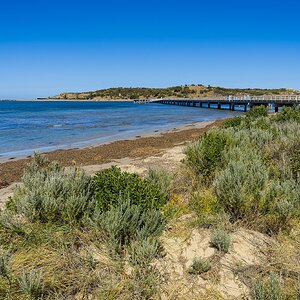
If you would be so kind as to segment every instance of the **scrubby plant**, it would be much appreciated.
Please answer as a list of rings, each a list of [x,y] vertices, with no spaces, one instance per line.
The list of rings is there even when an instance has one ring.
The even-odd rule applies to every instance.
[[[222,214],[222,208],[217,198],[214,194],[212,190],[204,189],[199,191],[192,193],[190,202],[189,203],[189,207],[192,211],[196,213],[197,219],[197,223],[201,225],[208,226],[214,225],[218,222],[218,218],[219,214]]]
[[[228,166],[220,172],[214,183],[215,191],[219,201],[224,208],[226,213],[228,213],[233,221],[258,211],[263,200],[261,194],[266,184],[268,176],[267,170],[260,160],[256,159],[251,161],[238,161],[234,160],[229,162]]]
[[[229,142],[228,137],[224,131],[218,130],[213,130],[201,136],[198,141],[193,143],[188,146],[185,152],[186,156],[186,163],[207,181],[213,178],[216,170],[221,167],[223,156],[223,152],[226,146]]]
[[[109,247],[112,253],[121,253],[125,246],[129,245],[133,241],[141,241],[156,237],[160,235],[165,226],[165,220],[161,212],[154,209],[144,209],[143,207],[132,204],[129,200],[121,201],[120,204],[103,213],[99,212],[94,216],[94,222],[105,231],[109,243]]]
[[[74,168],[67,172],[55,162],[50,162],[40,155],[35,155],[34,159],[25,170],[22,180],[23,185],[16,190],[13,197],[14,206],[16,207],[17,213],[24,214],[30,221],[51,222],[74,224],[79,222],[93,207],[93,198],[91,177],[86,174],[82,169]]]
[[[167,197],[165,198],[169,198],[171,190],[172,176],[166,170],[162,169],[158,169],[150,168],[148,171],[147,175],[145,177],[145,181],[147,182],[155,188],[158,188],[162,194],[163,195]]]
[[[2,276],[7,279],[10,280],[10,276],[9,263],[11,256],[11,255],[10,251],[6,251],[2,250],[1,252],[0,250],[0,276]]]
[[[246,113],[246,117],[251,118],[255,118],[266,117],[268,114],[268,107],[266,107],[262,105],[260,106],[256,106],[252,108]]]
[[[159,255],[160,247],[158,240],[154,237],[148,237],[148,238],[140,240],[136,240],[131,243],[127,248],[129,258],[129,262],[133,267],[138,268],[148,268],[153,259]]]
[[[161,191],[159,186],[155,186],[154,182],[149,182],[140,178],[137,174],[125,172],[122,172],[120,168],[114,166],[109,169],[100,171],[93,177],[93,186],[95,193],[95,197],[97,204],[102,211],[106,211],[118,205],[120,197],[124,199],[129,197],[132,204],[139,205],[145,209],[152,208],[157,209],[163,206],[166,201],[166,195]]]
[[[222,126],[223,126],[223,128],[237,127],[241,125],[242,119],[242,117],[238,116],[231,118],[225,120]]]
[[[291,165],[291,171],[294,179],[298,182],[300,178],[300,145],[298,141],[291,147],[290,152],[291,150],[291,155],[290,159]]]
[[[171,194],[167,203],[163,206],[161,210],[162,210],[163,214],[167,220],[170,220],[175,219],[179,217],[188,212],[188,207],[180,195],[176,194]]]
[[[211,265],[209,261],[200,257],[195,257],[191,265],[188,269],[188,273],[192,274],[199,275],[203,273],[207,272],[211,269]]]
[[[230,238],[229,234],[226,231],[219,229],[212,233],[210,240],[211,246],[219,250],[220,251],[227,253],[229,249],[230,245]]]
[[[276,115],[275,120],[278,122],[294,121],[298,123],[300,123],[300,110],[298,107],[294,106],[292,107],[283,107],[282,111]]]
[[[252,300],[282,300],[287,299],[284,295],[281,288],[278,280],[275,276],[274,274],[271,274],[266,282],[264,282],[260,280],[255,281],[251,289],[250,294]]]
[[[264,204],[260,210],[263,222],[261,222],[261,230],[262,230],[268,233],[277,233],[283,230],[289,230],[291,227],[292,221],[300,216],[299,211],[300,203],[299,199],[300,195],[300,188],[297,183],[293,180],[273,180],[269,182],[266,192]]]
[[[25,294],[31,299],[35,300],[37,299],[41,299],[41,298],[43,294],[44,285],[43,287],[42,273],[36,269],[32,269],[29,273],[23,272],[21,276],[18,281],[20,290]]]

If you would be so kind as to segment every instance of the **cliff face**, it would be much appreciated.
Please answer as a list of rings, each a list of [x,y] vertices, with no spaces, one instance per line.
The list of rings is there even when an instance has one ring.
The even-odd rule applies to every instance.
[[[164,88],[114,88],[98,90],[89,92],[72,93],[62,93],[56,96],[46,98],[49,99],[63,99],[86,100],[90,99],[95,100],[116,100],[114,99],[126,100],[152,98],[164,98],[168,97],[175,98],[189,98],[210,97],[230,95],[255,95],[274,94],[278,95],[282,94],[289,95],[299,95],[300,91],[285,88],[275,89],[246,89],[228,88],[198,85],[186,85],[184,86],[179,86]]]

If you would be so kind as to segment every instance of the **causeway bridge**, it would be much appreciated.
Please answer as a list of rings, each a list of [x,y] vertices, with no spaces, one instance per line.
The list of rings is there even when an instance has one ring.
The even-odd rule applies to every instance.
[[[157,103],[173,105],[186,106],[205,108],[227,109],[233,111],[237,108],[242,108],[245,112],[255,106],[259,106],[263,105],[267,107],[274,107],[275,112],[279,112],[279,107],[288,106],[300,106],[300,95],[270,95],[254,96],[245,95],[241,96],[227,96],[211,98],[181,98],[183,99],[176,98],[150,99],[136,100],[133,101],[138,104]]]

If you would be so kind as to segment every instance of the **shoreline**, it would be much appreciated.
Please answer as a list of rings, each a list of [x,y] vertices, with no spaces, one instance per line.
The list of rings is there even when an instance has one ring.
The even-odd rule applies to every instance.
[[[206,121],[183,125],[177,127],[166,131],[153,132],[121,140],[117,140],[112,142],[90,146],[84,148],[66,149],[60,149],[42,154],[50,160],[54,160],[67,167],[75,164],[79,166],[86,166],[99,165],[111,162],[117,159],[130,158],[134,159],[139,158],[144,158],[162,153],[163,150],[176,146],[185,144],[196,139],[202,134],[214,126],[221,126],[225,119],[220,120]],[[20,180],[25,166],[30,162],[31,158],[25,158],[21,158],[0,162],[0,189]]]
[[[37,151],[36,152],[46,155],[46,154],[58,151],[79,150],[84,150],[102,146],[110,144],[118,141],[133,140],[140,139],[138,138],[156,137],[162,134],[173,132],[177,132],[192,128],[202,128],[210,123],[218,121],[228,119],[224,118],[222,119],[217,119],[184,124],[173,127],[172,126],[155,130],[150,130],[146,132],[142,133],[137,133],[137,135],[125,136],[121,138],[117,138],[101,142],[89,142],[87,141],[82,143],[82,145],[76,145],[68,147],[60,146],[55,147],[54,149]],[[30,153],[26,154],[18,155],[14,156],[14,154],[8,156],[2,157],[0,155],[0,165],[4,163],[30,158],[31,158],[35,151],[33,149]],[[22,150],[21,152],[25,152],[28,150]]]

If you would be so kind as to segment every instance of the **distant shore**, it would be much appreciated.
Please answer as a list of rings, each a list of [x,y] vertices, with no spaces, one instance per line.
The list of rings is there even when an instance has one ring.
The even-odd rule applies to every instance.
[[[139,158],[148,157],[152,155],[158,154],[164,149],[168,149],[180,144],[184,144],[197,138],[213,126],[220,126],[225,120],[218,120],[216,121],[209,121],[201,122],[179,126],[165,132],[155,132],[122,140],[118,140],[113,142],[100,145],[96,145],[84,148],[79,148],[63,150],[58,150],[46,153],[44,154],[48,159],[57,161],[66,166],[70,166],[75,164],[81,166],[98,165],[110,162],[115,159],[128,158]],[[29,162],[31,158],[26,158],[14,159],[0,162],[0,189],[20,180],[24,168]]]

